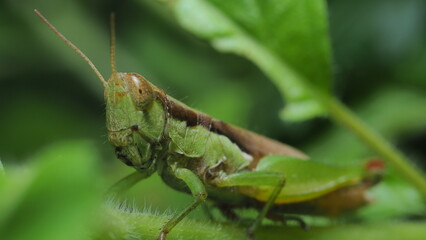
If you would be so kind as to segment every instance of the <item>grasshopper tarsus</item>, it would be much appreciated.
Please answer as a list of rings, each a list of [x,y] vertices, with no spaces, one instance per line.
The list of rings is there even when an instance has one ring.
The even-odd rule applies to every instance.
[[[303,231],[308,231],[310,230],[310,226],[300,217],[296,216],[289,216],[283,215],[283,219],[284,223],[288,222],[289,221],[293,221],[297,222],[297,223],[301,229],[305,230]]]
[[[281,222],[282,224],[287,225],[288,222],[292,221],[297,222],[298,226],[302,229],[306,231],[310,231],[310,227],[301,217],[297,216],[291,216],[284,214],[278,214],[271,212],[270,211],[267,215],[267,218],[273,221]]]

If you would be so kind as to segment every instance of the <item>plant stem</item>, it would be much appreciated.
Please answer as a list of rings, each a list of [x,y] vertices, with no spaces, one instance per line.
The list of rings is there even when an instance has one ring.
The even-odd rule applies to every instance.
[[[355,134],[369,146],[383,157],[389,163],[398,170],[400,174],[417,187],[425,200],[426,200],[426,180],[420,171],[415,168],[406,157],[375,131],[371,129],[337,99],[324,97],[322,99],[326,107],[331,118],[340,123],[346,127]]]
[[[349,224],[334,226],[312,226],[311,231],[305,231],[297,227],[289,227],[278,225],[265,225],[260,227],[256,232],[256,237],[263,240],[292,239],[306,240],[311,239],[321,240],[332,239],[343,239],[348,240],[369,239],[382,240],[393,239],[416,240],[423,239],[425,235],[426,224],[421,222],[390,222],[386,223],[356,224]],[[147,213],[141,213],[133,211],[132,213],[122,211],[113,207],[105,207],[102,212],[103,218],[99,229],[91,233],[91,240],[141,239],[156,239],[160,232],[161,226],[171,217],[166,215],[154,215]],[[224,223],[205,221],[198,221],[186,218],[181,221],[167,236],[168,240],[180,239],[191,240],[204,239],[219,240],[247,240],[247,238],[245,226],[232,223]]]

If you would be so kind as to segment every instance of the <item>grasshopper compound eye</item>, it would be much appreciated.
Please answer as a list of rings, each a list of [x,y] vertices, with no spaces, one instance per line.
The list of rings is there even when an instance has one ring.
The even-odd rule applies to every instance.
[[[111,90],[106,90],[106,92],[110,91],[115,92],[109,97],[113,97],[116,101],[124,97],[130,97],[133,104],[135,106],[140,110],[144,110],[152,103],[155,98],[155,94],[152,85],[140,75],[133,73],[114,73],[109,80],[109,89]]]
[[[140,110],[144,110],[145,109],[153,102],[155,95],[154,96],[154,91],[151,85],[146,79],[141,76],[137,74],[131,73],[126,73],[128,74],[123,74],[123,80],[127,86],[128,90],[130,93],[135,104]]]

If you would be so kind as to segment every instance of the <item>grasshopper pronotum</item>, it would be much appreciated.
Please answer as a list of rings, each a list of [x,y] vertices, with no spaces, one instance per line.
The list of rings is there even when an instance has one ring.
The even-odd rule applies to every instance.
[[[189,206],[166,223],[159,234],[159,239],[166,239],[167,233],[189,213],[208,198],[215,202],[228,218],[234,218],[233,208],[254,208],[259,210],[259,215],[248,229],[248,234],[252,236],[264,217],[286,220],[284,213],[293,213],[319,215],[335,215],[358,208],[368,202],[365,196],[365,190],[376,183],[379,179],[382,166],[380,161],[369,161],[366,167],[350,168],[331,166],[308,160],[308,156],[294,148],[249,131],[218,120],[191,108],[173,98],[138,74],[117,72],[115,64],[115,35],[113,16],[111,20],[112,27],[111,42],[111,62],[112,74],[107,82],[102,76],[91,61],[84,54],[49,23],[36,9],[36,14],[63,40],[87,62],[102,82],[105,91],[106,115],[109,142],[114,146],[117,157],[128,165],[134,167],[137,171],[122,181],[120,186],[129,186],[157,172],[170,187],[182,191],[192,193],[194,200]],[[290,218],[298,221],[304,225],[300,219]]]

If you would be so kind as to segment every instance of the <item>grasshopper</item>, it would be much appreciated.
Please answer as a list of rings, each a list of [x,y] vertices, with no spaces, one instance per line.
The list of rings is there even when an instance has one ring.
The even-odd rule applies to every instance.
[[[292,147],[249,131],[213,118],[208,115],[193,109],[173,98],[138,74],[117,72],[115,61],[115,30],[113,17],[111,17],[111,47],[110,51],[112,74],[107,82],[102,76],[91,61],[75,46],[68,40],[35,9],[36,14],[64,41],[80,55],[90,66],[103,84],[106,107],[106,121],[109,142],[113,145],[117,158],[129,166],[136,168],[136,172],[122,180],[117,186],[128,187],[156,172],[160,175],[164,182],[174,189],[192,194],[193,202],[185,209],[170,219],[161,229],[158,239],[165,240],[168,233],[186,216],[208,198],[214,201],[225,216],[232,219],[236,217],[232,210],[236,208],[254,208],[259,210],[259,214],[247,231],[251,237],[265,217],[276,220],[297,220],[301,225],[306,226],[299,218],[284,217],[287,213],[333,216],[355,209],[369,202],[364,192],[379,180],[383,166],[379,160],[368,161],[366,166],[352,167],[341,167],[322,164],[314,161],[310,161],[307,155]]]

